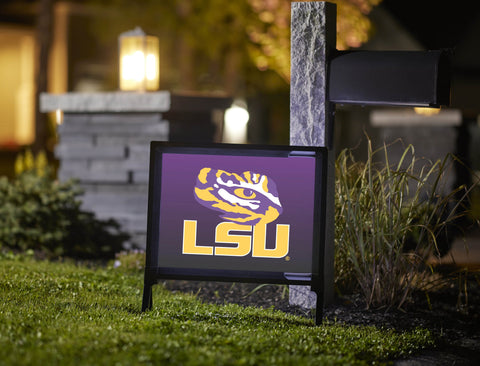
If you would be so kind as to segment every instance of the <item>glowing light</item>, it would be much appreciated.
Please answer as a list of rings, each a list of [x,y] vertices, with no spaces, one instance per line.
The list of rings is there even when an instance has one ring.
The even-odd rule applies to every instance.
[[[130,91],[140,91],[157,90],[159,87],[159,42],[157,37],[146,35],[138,26],[135,30],[127,32],[121,34],[119,38],[120,74],[119,82],[121,90]]]
[[[157,77],[158,71],[157,73],[158,68],[157,63],[157,58],[152,54],[148,54],[146,58],[145,65],[146,70],[145,73],[147,79],[149,80],[153,80]]]
[[[143,80],[145,72],[145,66],[144,55],[142,51],[137,51],[132,54],[128,55],[124,55],[122,58],[122,77],[126,80],[132,80],[137,82],[141,82]]]
[[[414,107],[414,110],[417,114],[425,116],[431,116],[439,114],[441,110],[441,108],[437,108],[421,107]]]
[[[63,111],[61,109],[57,109],[55,110],[55,114],[56,124],[58,125],[62,125],[63,123]]]
[[[244,126],[248,123],[249,119],[249,115],[248,111],[244,108],[239,106],[233,106],[226,110],[225,115],[225,120],[232,123],[240,126]]]
[[[223,141],[227,143],[247,143],[247,129],[249,118],[249,114],[247,109],[239,104],[243,103],[237,102],[225,111],[224,122]]]

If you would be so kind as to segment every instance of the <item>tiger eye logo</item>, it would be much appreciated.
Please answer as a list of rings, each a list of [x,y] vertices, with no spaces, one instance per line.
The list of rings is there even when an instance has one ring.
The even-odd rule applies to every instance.
[[[182,254],[229,256],[245,256],[251,253],[252,257],[271,258],[282,258],[287,256],[289,249],[289,241],[290,225],[276,224],[276,235],[275,248],[266,248],[266,241],[267,224],[271,223],[277,219],[283,212],[275,182],[268,176],[251,171],[247,171],[239,173],[205,167],[199,171],[194,189],[194,197],[199,204],[211,210],[218,211],[222,220],[215,228],[215,244],[231,244],[227,246],[209,246],[197,244],[197,220],[184,220],[183,241]]]
[[[208,208],[221,212],[221,218],[225,220],[248,225],[255,225],[259,223],[267,224],[276,220],[282,212],[282,207],[278,195],[277,188],[275,182],[265,175],[247,171],[240,174],[208,168],[203,168],[198,175],[196,186],[194,190],[196,199],[200,204]]]

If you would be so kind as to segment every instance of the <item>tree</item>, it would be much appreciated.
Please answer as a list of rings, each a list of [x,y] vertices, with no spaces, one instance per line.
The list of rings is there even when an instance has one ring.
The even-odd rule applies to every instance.
[[[262,70],[271,69],[275,70],[285,81],[289,82],[290,76],[290,22],[291,0],[248,0],[251,7],[258,16],[260,22],[250,24],[247,31],[253,46],[249,48],[251,56],[258,68]],[[368,16],[373,7],[379,4],[382,0],[328,0],[337,4],[337,49],[342,50],[358,47],[367,41],[372,31],[372,25]]]
[[[256,90],[284,88],[288,87],[290,67],[290,14],[291,0],[173,0],[165,1],[147,0],[140,2],[134,2],[127,0],[89,0],[112,9],[110,18],[102,18],[97,24],[98,29],[110,39],[126,29],[132,29],[140,23],[146,30],[162,37],[163,53],[162,65],[174,65],[179,72],[171,72],[166,78],[168,83],[180,85],[184,89],[196,90],[201,89],[216,90],[220,89],[232,94],[244,93],[251,87]],[[337,49],[343,49],[359,46],[367,40],[372,29],[368,14],[382,0],[330,0],[338,4],[337,30],[338,34]]]

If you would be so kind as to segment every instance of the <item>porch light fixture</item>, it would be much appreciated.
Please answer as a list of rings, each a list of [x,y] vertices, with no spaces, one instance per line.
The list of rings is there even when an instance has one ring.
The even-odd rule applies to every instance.
[[[123,91],[151,91],[158,90],[159,86],[159,41],[158,37],[146,34],[139,26],[133,30],[121,33],[118,39],[119,45],[119,63],[120,67],[119,78],[119,88]]]

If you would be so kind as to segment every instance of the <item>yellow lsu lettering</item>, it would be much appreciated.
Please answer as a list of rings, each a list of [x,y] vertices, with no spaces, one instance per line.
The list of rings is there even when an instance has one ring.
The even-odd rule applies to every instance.
[[[184,220],[183,233],[182,254],[203,255],[230,256],[238,257],[245,256],[252,253],[252,257],[265,258],[281,258],[287,256],[289,249],[289,241],[290,225],[280,224],[276,224],[276,244],[274,249],[266,248],[266,224],[258,224],[253,227],[253,234],[231,234],[232,231],[244,233],[252,233],[252,226],[229,222],[222,222],[217,225],[215,232],[215,243],[220,244],[232,244],[237,245],[229,247],[197,245],[197,220]]]

